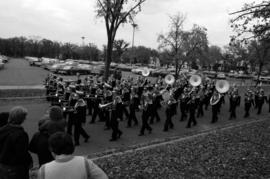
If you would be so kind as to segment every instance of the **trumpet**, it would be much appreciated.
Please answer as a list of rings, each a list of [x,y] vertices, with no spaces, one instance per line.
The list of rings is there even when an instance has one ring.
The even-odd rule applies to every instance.
[[[112,102],[105,104],[99,104],[99,108],[103,109],[104,108],[108,107],[114,103]]]

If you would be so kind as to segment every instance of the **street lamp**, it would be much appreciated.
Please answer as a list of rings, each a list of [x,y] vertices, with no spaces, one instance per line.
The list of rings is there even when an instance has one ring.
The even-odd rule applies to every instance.
[[[85,44],[84,41],[85,37],[83,36],[81,37],[82,41],[82,46],[86,45]]]
[[[133,54],[134,56],[134,48],[133,50],[134,46],[134,43],[135,31],[138,26],[139,25],[133,22],[131,25],[132,25],[133,29],[132,43],[132,48]],[[132,64],[131,59],[130,60],[130,64]]]

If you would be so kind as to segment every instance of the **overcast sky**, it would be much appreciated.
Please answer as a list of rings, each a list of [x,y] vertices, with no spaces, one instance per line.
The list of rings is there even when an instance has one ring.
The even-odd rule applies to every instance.
[[[85,43],[95,43],[100,49],[106,42],[106,34],[105,25],[102,19],[96,19],[95,6],[96,0],[0,0],[0,37],[5,38],[17,36],[40,36],[49,39],[64,42],[70,42],[78,44],[82,43],[81,37],[86,36]],[[185,13],[187,17],[184,27],[187,31],[195,23],[208,29],[208,37],[210,45],[216,45],[223,46],[228,44],[230,34],[232,34],[229,23],[230,18],[229,13],[240,9],[245,4],[253,0],[147,0],[142,7],[142,12],[134,19],[139,26],[135,34],[135,46],[142,45],[153,48],[158,48],[157,38],[158,34],[168,31],[169,20],[168,16],[176,14],[178,12]],[[116,39],[124,39],[131,43],[132,37],[132,28],[130,24],[120,27]]]

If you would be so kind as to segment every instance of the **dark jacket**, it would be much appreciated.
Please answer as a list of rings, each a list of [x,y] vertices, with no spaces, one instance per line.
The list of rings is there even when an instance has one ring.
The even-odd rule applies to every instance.
[[[31,140],[29,148],[30,151],[38,155],[39,164],[40,166],[46,163],[53,161],[54,159],[49,149],[48,138],[49,138],[49,134],[45,131],[41,131],[36,133],[35,133],[32,139]]]
[[[29,168],[32,164],[32,160],[31,156],[28,151],[29,140],[27,134],[21,126],[17,126],[8,124],[1,128],[0,129],[0,162],[1,168],[6,167],[10,170],[14,171],[14,172],[16,176],[21,176],[18,178],[27,178]]]
[[[55,121],[49,120],[45,122],[42,126],[42,128],[46,129],[49,135],[51,135],[57,132],[65,132],[66,121],[65,123],[64,119],[61,120],[57,121]]]

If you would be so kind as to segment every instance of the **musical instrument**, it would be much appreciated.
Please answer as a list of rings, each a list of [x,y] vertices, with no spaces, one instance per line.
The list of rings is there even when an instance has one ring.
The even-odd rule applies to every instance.
[[[218,92],[222,94],[223,93],[225,93],[229,91],[230,85],[228,81],[226,80],[218,80],[215,85],[215,87]]]
[[[215,95],[215,94],[211,97],[210,101],[210,105],[213,105],[211,106],[215,105],[220,101],[221,97],[220,93],[217,93],[218,96]]]
[[[169,74],[165,76],[164,80],[166,84],[171,85],[175,83],[175,79],[173,75]]]
[[[99,104],[99,108],[103,109],[104,108],[108,107],[114,103],[112,102],[105,104]]]
[[[148,68],[144,68],[142,71],[142,76],[145,76],[146,77],[150,75],[150,70]]]
[[[199,86],[202,82],[202,78],[198,75],[192,75],[189,80],[189,83],[194,87],[195,87]]]

